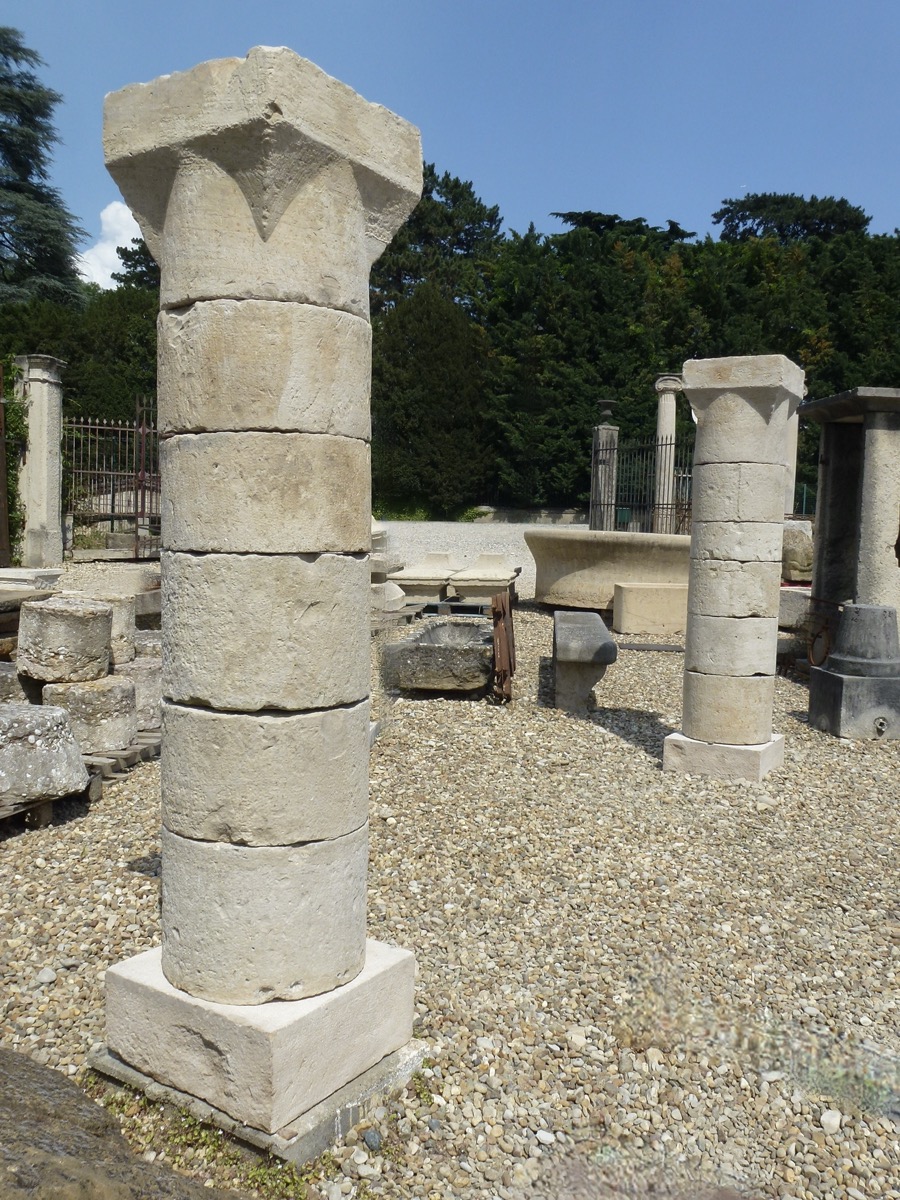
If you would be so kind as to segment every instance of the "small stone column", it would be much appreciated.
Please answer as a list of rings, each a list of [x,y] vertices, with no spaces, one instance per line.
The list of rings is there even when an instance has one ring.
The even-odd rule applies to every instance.
[[[863,432],[862,470],[859,521],[859,544],[855,602],[861,605],[889,605],[895,608],[900,607],[900,460],[897,455],[900,444],[900,411],[870,411],[865,414]]]
[[[618,427],[605,423],[593,428],[591,494],[589,524],[590,530],[614,530],[616,526]]]
[[[17,356],[15,362],[22,372],[18,384],[19,398],[25,403],[27,413],[28,447],[20,478],[20,492],[26,515],[23,543],[23,566],[31,568],[57,567],[63,562],[61,441],[62,435],[62,386],[60,372],[66,363],[46,355]]]
[[[785,472],[784,515],[788,519],[794,514],[799,430],[799,416],[796,411],[788,421],[786,433]]]
[[[787,425],[803,394],[803,370],[781,355],[688,361],[684,367],[684,389],[698,421],[694,459],[691,549],[684,685],[683,731],[665,738],[664,769],[724,778],[760,778],[783,760],[783,736],[771,734],[782,552],[785,447]]]
[[[369,706],[370,380],[369,269],[417,202],[422,182],[418,131],[286,49],[255,48],[245,59],[220,59],[107,97],[104,138],[107,162],[161,267],[159,346],[163,570],[162,947],[107,972],[109,1049],[144,1073],[196,1095],[248,1125],[273,1132],[397,1050],[411,1037],[413,955],[366,940]]]
[[[675,447],[676,425],[676,396],[683,388],[681,377],[673,375],[663,375],[656,380],[655,386],[658,396],[658,405],[656,439],[656,457],[653,532],[666,533],[675,533]]]

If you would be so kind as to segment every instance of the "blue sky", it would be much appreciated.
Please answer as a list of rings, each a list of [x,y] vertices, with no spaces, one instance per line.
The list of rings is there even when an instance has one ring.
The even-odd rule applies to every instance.
[[[900,112],[895,85],[900,26],[899,0],[499,0],[74,0],[4,0],[0,21],[18,28],[47,63],[40,77],[64,96],[56,121],[62,141],[54,156],[53,182],[94,243],[101,237],[101,212],[107,209],[107,242],[125,237],[118,191],[103,167],[101,140],[103,94],[217,57],[243,55],[253,45],[285,45],[421,128],[425,158],[473,183],[482,200],[499,205],[506,229],[524,231],[532,220],[543,233],[561,228],[550,212],[587,209],[644,217],[655,225],[673,218],[692,231],[716,233],[709,218],[724,199],[762,190],[843,196],[872,215],[872,232],[892,232],[900,223]]]

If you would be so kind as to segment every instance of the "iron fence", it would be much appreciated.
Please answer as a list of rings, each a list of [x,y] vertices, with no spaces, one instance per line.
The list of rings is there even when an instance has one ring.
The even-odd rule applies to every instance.
[[[660,439],[645,444],[601,446],[599,450],[605,460],[592,466],[592,479],[603,478],[602,492],[591,498],[591,528],[596,529],[665,533],[689,533],[691,520],[691,486],[693,447],[692,442],[673,439]],[[595,458],[598,452],[595,439]]]
[[[135,558],[158,556],[160,509],[158,433],[153,406],[139,401],[134,422],[124,423],[78,418],[65,419],[63,433],[63,509],[73,549],[113,549],[132,552]]]

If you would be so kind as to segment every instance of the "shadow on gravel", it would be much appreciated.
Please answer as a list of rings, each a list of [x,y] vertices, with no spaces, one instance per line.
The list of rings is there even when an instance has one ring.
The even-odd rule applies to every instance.
[[[595,1145],[579,1147],[574,1151],[556,1160],[542,1173],[531,1187],[517,1195],[517,1200],[628,1200],[757,1200],[757,1194],[718,1186],[698,1180],[686,1169],[675,1166],[667,1170],[635,1163],[607,1147]]]
[[[149,877],[156,877],[160,875],[161,865],[161,857],[159,852],[139,857],[131,860],[127,862],[127,868],[136,873]]]
[[[43,827],[48,829],[63,826],[72,821],[82,819],[88,815],[91,803],[85,799],[53,800],[53,816],[48,826]],[[36,810],[32,809],[9,816],[0,821],[0,843],[21,835],[28,830],[36,828]]]

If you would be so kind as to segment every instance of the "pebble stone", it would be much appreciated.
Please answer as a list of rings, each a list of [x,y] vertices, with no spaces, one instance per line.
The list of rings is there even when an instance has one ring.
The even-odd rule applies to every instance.
[[[624,1195],[719,1196],[809,1200],[844,1196],[900,1200],[900,921],[896,808],[900,743],[851,743],[813,731],[806,724],[807,688],[800,678],[777,678],[774,728],[787,736],[785,765],[758,785],[661,774],[662,739],[680,724],[682,656],[623,650],[598,688],[598,709],[581,718],[548,707],[551,617],[523,606],[515,614],[517,666],[514,703],[501,707],[483,699],[375,695],[373,714],[382,724],[372,752],[369,934],[417,953],[416,1035],[426,1043],[427,1062],[416,1080],[365,1118],[333,1148],[337,1174],[316,1184],[322,1197],[386,1196],[425,1200],[601,1195],[603,1185]],[[137,767],[93,804],[60,802],[52,825],[39,830],[16,818],[0,825],[0,1042],[79,1079],[88,1048],[104,1037],[103,976],[108,965],[159,941],[159,771],[153,762]],[[227,1188],[230,1174],[211,1156],[188,1164],[195,1176]],[[566,1173],[592,1181],[584,1193],[557,1186]]]

